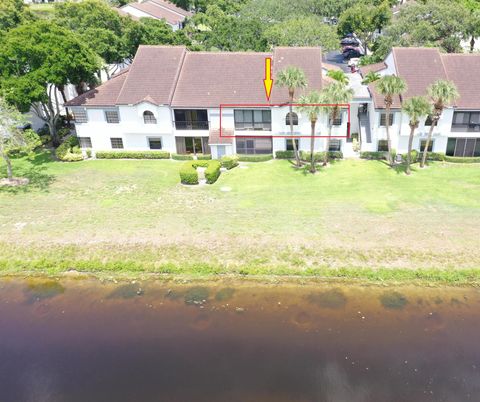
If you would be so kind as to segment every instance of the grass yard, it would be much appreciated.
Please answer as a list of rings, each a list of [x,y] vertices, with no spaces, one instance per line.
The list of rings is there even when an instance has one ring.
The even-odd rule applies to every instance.
[[[415,168],[411,177],[390,169],[379,161],[347,160],[335,163],[314,176],[293,170],[289,162],[280,160],[247,164],[222,174],[214,186],[186,187],[179,183],[178,171],[182,162],[167,160],[101,160],[72,163],[55,162],[44,152],[32,160],[14,160],[14,174],[31,178],[31,184],[25,188],[0,188],[0,268],[5,274],[23,272],[55,274],[72,269],[91,272],[135,276],[151,273],[193,274],[204,275],[216,273],[342,277],[387,280],[391,279],[460,282],[480,282],[480,165],[435,163],[423,171]],[[3,164],[0,168],[0,178],[6,174]]]
[[[32,13],[36,16],[40,18],[47,19],[51,19],[53,15],[54,7],[54,3],[41,3],[37,4],[29,4],[28,8],[29,8]]]

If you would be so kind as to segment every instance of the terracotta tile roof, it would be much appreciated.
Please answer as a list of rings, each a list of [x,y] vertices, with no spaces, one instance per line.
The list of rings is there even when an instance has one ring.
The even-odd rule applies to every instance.
[[[384,102],[384,96],[377,92],[376,90],[376,86],[378,82],[374,82],[369,84],[368,83],[368,88],[373,100],[375,108],[382,109],[385,107]],[[394,96],[393,99],[392,109],[400,109],[401,107],[401,101],[399,96]]]
[[[463,109],[480,109],[480,54],[443,54],[442,57],[443,63],[449,80],[453,81],[456,85],[460,95],[459,99],[456,102],[456,107]]]
[[[186,52],[186,47],[154,46],[140,46],[131,67],[127,78],[118,96],[116,104],[136,104],[144,101],[148,101],[158,105],[166,104],[170,104],[178,77]]]
[[[384,62],[381,62],[373,64],[362,66],[361,66],[359,71],[363,78],[364,76],[370,72],[378,72],[387,68],[387,66]]]
[[[179,7],[172,3],[168,1],[162,0],[149,0],[154,3],[155,3],[160,6],[168,9],[176,13],[183,15],[184,17],[188,17],[193,15],[194,14],[184,9]]]
[[[186,16],[191,14],[184,10],[180,13],[171,9],[170,6],[165,5],[166,2],[162,2],[159,0],[154,1],[148,1],[141,3],[128,3],[127,5],[143,12],[157,19],[163,19],[170,24],[175,25],[180,23],[184,20]],[[187,15],[184,14],[187,13]]]
[[[121,17],[128,17],[138,22],[139,18],[133,15],[126,12],[120,8],[113,8],[113,10],[117,12]]]
[[[292,66],[298,67],[304,71],[308,81],[307,88],[303,90],[298,90],[294,93],[296,98],[304,94],[313,90],[321,90],[323,82],[322,75],[322,52],[320,47],[298,47],[294,48],[282,47],[274,48],[273,59],[273,74],[275,79],[277,73],[287,67]],[[278,87],[274,84],[272,91],[271,100],[272,103],[283,103],[288,102],[288,89]],[[263,100],[265,100],[265,96],[263,93]]]
[[[322,63],[322,68],[328,71],[332,70],[335,71],[344,71],[341,68],[336,65],[328,63],[324,61]]]
[[[68,106],[115,106],[117,98],[128,75],[129,68],[126,68],[111,78],[111,79],[100,86],[89,91],[71,100],[64,105]]]
[[[232,144],[233,142],[233,138],[226,138],[223,136],[233,136],[235,132],[231,129],[225,129],[225,127],[222,131],[222,135],[220,138],[220,130],[218,129],[211,129],[209,133],[209,143],[210,145],[219,144]]]
[[[276,48],[273,53],[240,52],[236,53],[189,52],[183,47],[155,46],[140,46],[129,73],[125,75],[123,85],[112,85],[107,82],[95,90],[94,96],[100,92],[108,94],[109,105],[135,104],[146,101],[156,104],[170,104],[175,107],[217,107],[222,103],[247,103],[260,104],[267,103],[263,83],[266,57],[271,57],[273,61],[272,69],[274,80],[276,72],[288,66],[298,66],[304,70],[308,80],[308,91],[322,88],[322,71],[321,50],[317,48]],[[273,86],[270,103],[288,103],[288,89]],[[98,100],[90,100],[87,105],[95,105]],[[84,99],[77,99],[73,100],[80,105]],[[297,91],[296,96],[302,95],[305,91]]]

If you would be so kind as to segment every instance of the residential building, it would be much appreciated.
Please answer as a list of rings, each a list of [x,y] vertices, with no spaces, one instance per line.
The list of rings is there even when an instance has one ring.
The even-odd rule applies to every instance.
[[[263,85],[266,58],[271,58],[273,74],[290,65],[296,66],[304,70],[308,80],[308,89],[297,91],[297,96],[312,90],[321,90],[324,84],[322,69],[322,54],[320,48],[277,48],[271,53],[237,52],[190,52],[184,47],[141,46],[131,66],[107,82],[67,103],[75,117],[77,134],[82,146],[95,150],[116,149],[142,150],[153,149],[162,149],[181,154],[194,153],[211,153],[214,159],[226,154],[271,154],[278,150],[292,149],[288,116],[288,89],[274,87],[269,101],[267,101]],[[295,111],[292,117],[299,147],[305,150],[310,148],[311,125],[307,115]],[[346,109],[339,120],[334,123],[332,135],[347,137],[348,114]],[[345,150],[352,145],[343,138],[335,138],[330,141],[330,150]],[[326,113],[321,115],[317,126],[316,135],[326,135],[328,128]],[[324,149],[326,139],[316,138],[316,151]]]
[[[404,95],[395,97],[392,108],[391,122],[392,146],[400,153],[405,153],[408,147],[409,129],[409,118],[401,109],[401,102],[414,96],[427,95],[427,89],[429,85],[440,79],[453,81],[457,87],[460,96],[455,103],[446,107],[438,123],[433,132],[433,142],[430,146],[430,151],[445,153],[450,156],[466,157],[471,156],[480,156],[480,54],[445,54],[434,48],[393,48],[384,62],[362,68],[361,73],[365,74],[369,71],[375,71],[382,75],[397,75],[406,81],[408,89]],[[362,149],[373,151],[386,151],[385,107],[383,98],[375,89],[375,83],[369,85],[372,101],[365,105],[366,117],[369,121],[371,132],[369,136],[363,138]],[[429,118],[424,118],[416,132],[413,145],[416,150],[423,151],[431,122]]]
[[[120,13],[125,13],[135,18],[147,18],[162,19],[173,28],[173,30],[182,29],[185,18],[192,16],[192,13],[181,8],[166,0],[140,0],[138,1],[129,3],[119,9]]]
[[[268,53],[240,52],[190,52],[185,47],[141,46],[131,66],[100,86],[68,102],[67,105],[75,117],[77,134],[83,147],[95,150],[123,149],[132,150],[162,149],[179,154],[209,153],[215,158],[228,154],[269,154],[293,148],[289,125],[288,90],[274,85],[270,98],[267,102],[263,85],[266,58],[272,58],[273,79],[277,72],[288,66],[297,66],[305,72],[308,82],[307,89],[296,91],[296,98],[315,89],[319,91],[332,80],[326,76],[327,70],[335,67],[322,63],[321,48],[293,48],[279,47]],[[412,96],[425,95],[429,85],[439,79],[450,79],[457,85],[460,95],[454,105],[448,105],[434,131],[430,150],[457,156],[480,156],[480,55],[456,54],[443,54],[432,48],[394,48],[384,62],[362,68],[361,72],[375,71],[382,75],[395,74],[405,79],[409,89],[403,96],[394,98],[391,117],[391,131],[393,147],[400,153],[406,153],[410,130],[408,117],[401,110],[402,101]],[[333,124],[329,150],[341,150],[346,157],[359,155],[353,147],[352,137],[358,138],[361,151],[386,151],[385,111],[383,98],[375,89],[375,83],[363,86],[361,74],[348,74],[350,88],[354,89],[354,97],[348,108],[343,109],[341,118]],[[311,127],[307,114],[293,110],[294,133],[299,149],[309,151]],[[319,137],[328,135],[329,122],[326,113],[321,113],[316,129],[315,151],[325,151],[327,139]],[[415,134],[414,148],[422,152],[429,129],[429,119],[424,119]]]

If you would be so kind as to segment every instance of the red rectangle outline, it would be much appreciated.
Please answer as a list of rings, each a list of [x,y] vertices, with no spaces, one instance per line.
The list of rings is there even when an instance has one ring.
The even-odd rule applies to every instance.
[[[274,135],[270,136],[252,135],[222,135],[222,108],[241,107],[281,107],[290,106],[288,103],[286,104],[220,104],[220,138],[233,138],[237,137],[242,138],[261,138],[265,137],[278,138],[312,138],[312,135],[293,135]],[[291,104],[291,106],[296,107],[301,106],[320,106],[329,107],[334,106],[347,107],[348,114],[347,125],[347,135],[338,136],[340,135],[333,136],[323,135],[314,135],[313,138],[343,138],[350,139],[351,121],[351,108],[350,104]]]

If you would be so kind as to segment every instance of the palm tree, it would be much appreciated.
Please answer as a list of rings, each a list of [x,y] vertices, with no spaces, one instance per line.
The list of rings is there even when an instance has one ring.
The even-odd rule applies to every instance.
[[[382,76],[378,73],[373,71],[370,71],[365,75],[363,81],[362,79],[362,84],[366,85],[374,82],[379,80],[381,77]]]
[[[307,79],[305,73],[299,68],[290,66],[282,70],[278,73],[276,78],[276,82],[278,86],[288,88],[289,96],[289,117],[290,131],[292,139],[294,154],[296,161],[296,166],[299,167],[301,163],[300,164],[300,159],[299,154],[294,136],[293,121],[293,107],[295,91],[298,87],[301,89],[307,87]]]
[[[340,105],[349,103],[352,99],[354,93],[353,89],[349,88],[344,84],[340,82],[334,82],[325,87],[321,93],[322,103],[335,106],[329,106],[324,109],[328,112],[329,121],[329,132],[326,143],[324,161],[324,165],[328,164],[329,156],[329,148],[333,125],[334,121],[340,117],[342,112],[342,107]]]
[[[346,85],[349,83],[349,79],[348,77],[343,71],[339,70],[330,70],[327,72],[327,76],[332,79],[342,83]]]
[[[409,137],[407,157],[406,166],[406,174],[409,175],[411,174],[410,163],[411,165],[411,154],[414,135],[416,129],[418,128],[420,119],[425,116],[427,116],[431,113],[432,107],[427,98],[421,96],[417,96],[411,98],[404,102],[402,109],[409,117],[410,134]]]
[[[404,93],[407,89],[407,85],[405,81],[401,78],[393,75],[383,76],[377,83],[376,88],[379,93],[384,96],[384,100],[386,112],[386,128],[388,148],[388,154],[387,159],[390,166],[394,165],[391,153],[392,151],[390,132],[390,123],[391,107],[393,103],[393,97],[396,95],[400,95]]]
[[[425,166],[428,154],[428,148],[430,144],[433,132],[441,116],[446,105],[450,104],[456,100],[459,96],[457,88],[452,81],[444,80],[438,80],[429,86],[427,92],[433,104],[433,111],[431,115],[431,123],[420,166],[422,168]]]
[[[297,106],[298,111],[307,115],[310,121],[311,125],[311,133],[310,156],[310,172],[315,174],[316,170],[314,153],[315,143],[315,130],[318,117],[322,110],[322,106],[318,105],[322,103],[322,97],[319,91],[313,91],[308,94],[300,97],[298,103],[302,106]]]

